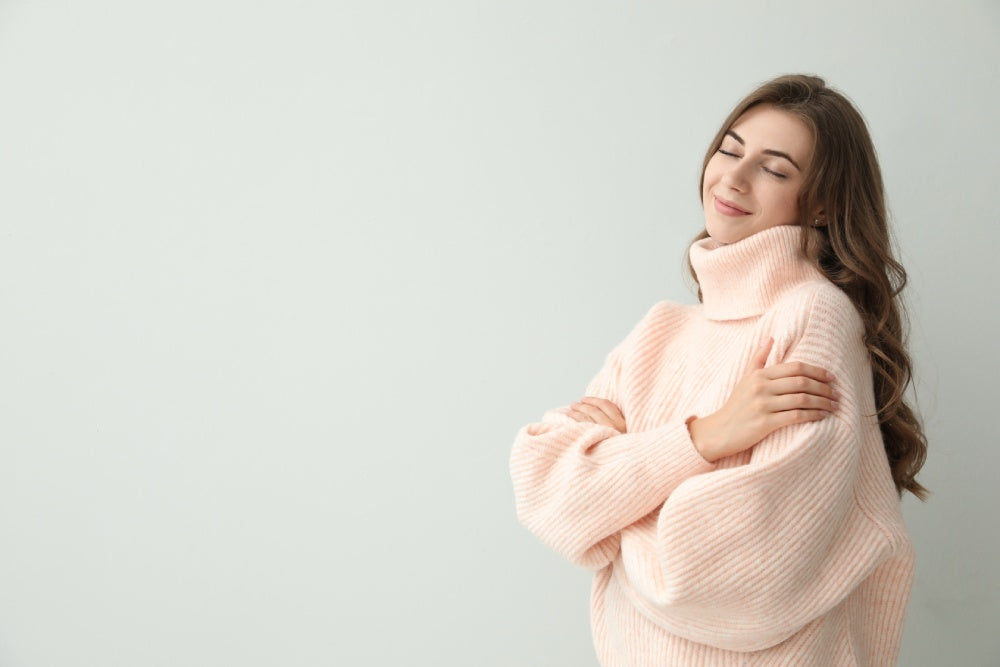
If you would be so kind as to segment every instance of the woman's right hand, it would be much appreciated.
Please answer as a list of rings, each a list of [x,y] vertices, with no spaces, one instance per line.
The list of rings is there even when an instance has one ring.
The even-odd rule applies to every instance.
[[[764,367],[774,339],[769,337],[759,348],[758,352],[751,360],[746,373],[737,384],[729,398],[720,410],[705,417],[691,420],[688,425],[692,440],[698,450],[706,460],[712,462],[750,448],[774,430],[787,425],[823,419],[836,409],[838,395],[829,384],[835,379],[825,369],[802,362],[791,362]]]

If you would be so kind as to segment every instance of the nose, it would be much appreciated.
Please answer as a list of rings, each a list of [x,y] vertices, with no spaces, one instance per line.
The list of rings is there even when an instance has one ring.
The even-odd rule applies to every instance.
[[[725,170],[720,179],[724,185],[738,191],[745,192],[749,187],[749,181],[745,166],[747,160],[740,160],[733,163]]]

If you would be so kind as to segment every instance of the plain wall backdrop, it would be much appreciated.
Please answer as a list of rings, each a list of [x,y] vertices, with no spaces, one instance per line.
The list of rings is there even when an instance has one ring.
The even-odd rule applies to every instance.
[[[998,491],[996,280],[1000,7],[994,0],[807,3],[503,1],[346,2],[195,0],[154,3],[7,0],[0,7],[0,666],[402,665],[508,667],[595,665],[588,619],[590,576],[549,551],[517,522],[507,464],[515,432],[550,408],[578,399],[607,354],[656,300],[696,301],[683,266],[688,243],[704,224],[696,185],[706,145],[734,103],[759,83],[783,72],[817,73],[854,100],[868,120],[883,166],[900,258],[910,274],[911,346],[931,451],[920,480],[935,493],[926,504],[907,494],[903,510],[919,556],[900,665],[1000,665]]]

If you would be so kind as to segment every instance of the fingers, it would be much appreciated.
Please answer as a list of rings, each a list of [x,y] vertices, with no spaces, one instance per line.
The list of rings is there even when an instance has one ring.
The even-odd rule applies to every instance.
[[[768,391],[775,395],[790,394],[811,394],[833,400],[837,400],[840,393],[833,389],[829,382],[822,382],[806,376],[798,375],[789,377],[784,377],[772,380],[767,385]]]
[[[594,406],[602,412],[610,417],[620,416],[621,412],[617,405],[611,401],[600,397],[588,396],[584,396],[581,400],[582,404]]]
[[[598,397],[584,396],[579,403],[573,403],[571,407],[580,412],[590,416],[595,423],[601,423],[610,425],[620,431],[624,432],[625,425],[624,421],[624,417],[616,404],[609,400]]]
[[[570,405],[571,411],[586,417],[588,421],[598,422],[599,419],[603,420],[608,418],[599,410],[586,404],[577,402]]]
[[[797,411],[818,412],[824,417],[837,409],[839,405],[836,401],[820,396],[803,393],[789,393],[773,397],[768,402],[768,408],[774,412],[793,412]]]
[[[776,428],[794,424],[821,420],[831,415],[831,413],[824,410],[797,409],[774,412],[771,417],[775,420]]]
[[[774,341],[773,337],[768,337],[760,343],[756,353],[752,357],[749,364],[748,370],[754,370],[764,368],[768,356],[773,346]]]
[[[820,382],[830,382],[836,378],[824,368],[802,362],[789,362],[771,366],[765,369],[765,376],[772,380],[784,377],[795,376],[805,376]]]
[[[594,419],[589,415],[583,413],[571,407],[564,413],[569,417],[579,422],[594,422]]]

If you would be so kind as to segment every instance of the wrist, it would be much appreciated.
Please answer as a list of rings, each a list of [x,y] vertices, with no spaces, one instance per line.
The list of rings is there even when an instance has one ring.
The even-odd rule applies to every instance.
[[[691,440],[699,454],[709,463],[714,463],[715,459],[714,452],[709,438],[705,432],[706,423],[704,418],[694,416],[690,416],[686,421]]]

